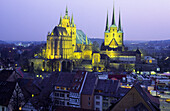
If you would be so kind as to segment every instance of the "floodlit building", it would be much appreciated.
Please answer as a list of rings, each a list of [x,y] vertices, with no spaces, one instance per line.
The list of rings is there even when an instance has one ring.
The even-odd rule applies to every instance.
[[[33,68],[29,68],[34,70],[51,71],[70,71],[85,70],[90,72],[95,71],[99,72],[115,70],[121,70],[132,71],[134,68],[136,63],[140,62],[141,58],[141,53],[138,48],[136,51],[128,51],[128,50],[127,46],[126,48],[123,41],[124,35],[121,24],[121,18],[119,13],[119,23],[118,27],[116,26],[114,14],[114,7],[113,10],[113,14],[112,23],[110,27],[109,28],[108,19],[108,13],[107,15],[106,24],[106,28],[104,34],[104,41],[99,52],[93,52],[92,49],[92,43],[87,37],[81,30],[77,30],[76,26],[74,22],[73,16],[73,14],[71,18],[68,14],[68,9],[66,8],[65,16],[62,19],[62,15],[60,18],[59,24],[53,28],[55,29],[48,33],[47,38],[46,48],[42,49],[41,56],[42,57],[31,59],[30,62],[30,66]]]

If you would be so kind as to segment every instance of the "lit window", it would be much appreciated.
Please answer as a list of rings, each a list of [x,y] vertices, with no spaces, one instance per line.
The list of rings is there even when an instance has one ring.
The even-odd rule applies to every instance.
[[[99,93],[103,91],[102,90],[98,90]]]
[[[56,89],[60,89],[59,85],[58,87],[57,85]]]
[[[64,90],[64,87],[61,87],[62,90]]]
[[[21,106],[20,108],[19,106],[19,110],[22,110]]]

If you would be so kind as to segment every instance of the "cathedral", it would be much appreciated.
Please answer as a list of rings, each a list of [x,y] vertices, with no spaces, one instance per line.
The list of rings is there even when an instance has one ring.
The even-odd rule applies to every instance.
[[[50,71],[50,72],[57,71],[70,71],[85,70],[90,72],[95,71],[100,72],[116,70],[133,70],[135,66],[135,63],[140,62],[141,56],[139,49],[135,51],[128,51],[128,48],[124,46],[123,40],[124,36],[123,37],[124,33],[121,26],[121,18],[119,13],[119,23],[117,28],[115,21],[114,8],[113,9],[112,25],[109,27],[108,19],[108,15],[107,13],[106,24],[106,28],[104,34],[104,41],[101,46],[101,48],[99,52],[92,51],[92,42],[88,39],[86,34],[83,33],[83,31],[76,29],[76,25],[74,22],[73,15],[70,17],[68,14],[68,10],[66,6],[65,16],[63,18],[61,15],[58,26],[57,24],[52,31],[48,33],[47,38],[46,47],[42,50],[41,54],[37,58],[37,53],[34,58],[30,60],[30,66],[33,70]]]

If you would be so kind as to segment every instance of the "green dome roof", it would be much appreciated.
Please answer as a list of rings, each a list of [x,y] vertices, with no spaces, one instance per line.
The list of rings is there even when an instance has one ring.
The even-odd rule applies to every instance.
[[[111,27],[116,28],[118,27],[115,25],[111,25]]]
[[[123,33],[123,31],[118,31],[118,33]]]
[[[82,44],[83,41],[83,44],[86,44],[86,36],[82,30],[78,30],[77,28],[76,33],[76,43],[78,44]],[[89,44],[93,43],[88,39],[90,38],[87,38],[87,39]]]

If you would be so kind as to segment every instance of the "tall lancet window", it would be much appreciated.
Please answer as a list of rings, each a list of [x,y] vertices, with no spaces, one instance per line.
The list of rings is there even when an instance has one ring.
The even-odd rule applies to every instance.
[[[51,55],[53,55],[53,39],[51,39]]]

